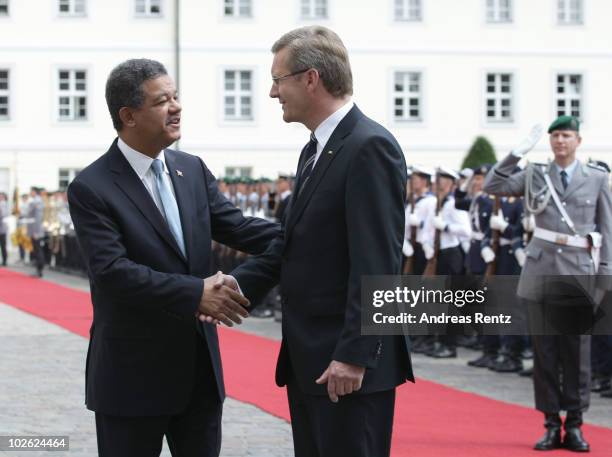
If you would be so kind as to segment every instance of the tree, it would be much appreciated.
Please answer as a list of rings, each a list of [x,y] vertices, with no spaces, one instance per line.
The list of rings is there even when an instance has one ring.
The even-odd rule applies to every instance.
[[[496,155],[493,147],[489,141],[485,137],[479,136],[475,140],[463,161],[461,167],[462,169],[467,167],[474,168],[486,164],[493,164],[497,162]]]

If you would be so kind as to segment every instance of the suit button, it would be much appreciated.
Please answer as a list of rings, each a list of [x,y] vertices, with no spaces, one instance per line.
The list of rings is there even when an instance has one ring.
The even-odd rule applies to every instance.
[[[563,251],[560,247],[557,251],[560,255]]]
[[[561,218],[561,222],[565,222],[565,219],[563,218]]]

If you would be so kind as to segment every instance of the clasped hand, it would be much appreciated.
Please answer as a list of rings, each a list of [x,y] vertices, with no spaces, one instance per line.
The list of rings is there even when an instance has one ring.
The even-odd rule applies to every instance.
[[[204,290],[196,314],[200,321],[217,324],[221,322],[230,327],[235,323],[239,324],[249,315],[245,308],[250,305],[249,300],[241,294],[239,287],[236,281],[232,276],[225,275],[220,271],[215,275],[204,279]]]

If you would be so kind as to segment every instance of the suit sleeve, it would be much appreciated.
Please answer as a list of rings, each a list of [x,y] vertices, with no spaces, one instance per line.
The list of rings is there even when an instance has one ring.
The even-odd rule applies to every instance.
[[[218,189],[217,180],[200,159],[206,181],[211,215],[211,230],[213,239],[234,249],[254,255],[263,253],[269,245],[280,233],[280,225],[257,217],[245,217],[240,209],[236,208]]]
[[[332,357],[336,361],[372,368],[376,366],[378,351],[383,351],[379,336],[361,336],[361,308],[368,305],[361,302],[361,281],[364,276],[373,275],[395,275],[401,272],[401,251],[405,225],[404,204],[407,177],[405,164],[402,152],[392,140],[383,136],[375,136],[368,139],[356,153],[349,167],[345,195],[345,205],[350,265],[344,326]]]
[[[490,170],[485,179],[483,191],[487,193],[495,195],[506,195],[523,196],[525,187],[525,170],[519,172],[514,174],[512,173],[520,159],[512,154],[509,154],[499,162]]]
[[[69,206],[78,240],[93,286],[97,288],[105,295],[126,306],[141,307],[143,312],[156,308],[174,313],[193,317],[201,298],[203,289],[203,280],[187,275],[155,271],[147,266],[133,262],[128,257],[126,248],[123,242],[121,230],[114,220],[111,212],[105,203],[96,193],[80,180],[74,180],[68,190]]]

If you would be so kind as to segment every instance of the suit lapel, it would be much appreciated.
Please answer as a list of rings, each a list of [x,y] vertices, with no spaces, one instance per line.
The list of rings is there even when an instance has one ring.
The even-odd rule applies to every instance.
[[[193,200],[188,184],[189,177],[183,174],[188,171],[188,166],[181,166],[177,157],[174,151],[165,149],[165,159],[172,181],[178,205],[185,247],[188,258],[191,258],[192,240],[192,228],[191,217],[194,213]]]
[[[577,166],[569,183],[566,192],[565,190],[564,198],[567,198],[588,181],[589,174],[587,169],[579,162],[578,162]]]
[[[324,147],[320,156],[317,161],[310,177],[303,189],[300,189],[299,195],[295,195],[286,228],[286,238],[289,238],[293,229],[325,174],[330,165],[342,150],[346,138],[352,131],[356,123],[363,115],[355,105],[340,122]]]
[[[117,146],[117,139],[110,148],[109,154],[111,169],[115,176],[115,184],[122,190],[126,196],[143,216],[153,227],[160,236],[176,253],[180,258],[185,259],[180,250],[165,220],[145,187],[136,173],[125,158]]]

